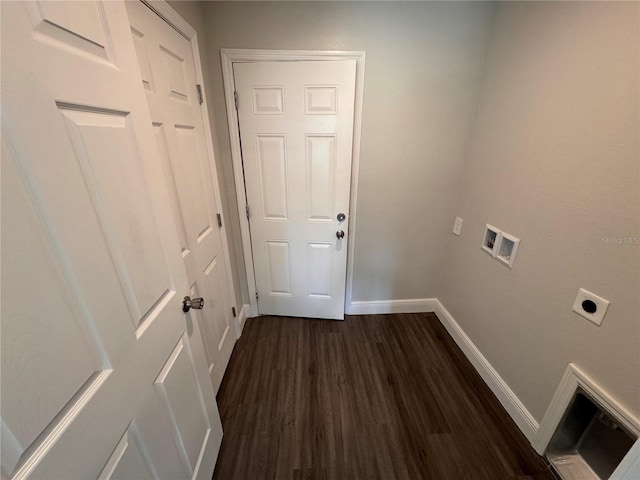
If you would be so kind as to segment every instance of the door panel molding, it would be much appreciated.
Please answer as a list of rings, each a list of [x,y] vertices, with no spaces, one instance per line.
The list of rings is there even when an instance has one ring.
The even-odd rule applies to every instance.
[[[349,232],[347,248],[347,271],[345,307],[347,310],[351,303],[352,293],[357,200],[358,194],[358,181],[363,103],[365,64],[365,51],[316,51],[241,49],[221,49],[221,58],[227,115],[237,199],[240,219],[243,252],[249,292],[250,310],[247,317],[254,317],[258,315],[258,306],[255,296],[256,286],[249,228],[249,224],[244,214],[247,205],[245,184],[243,171],[238,116],[235,105],[233,64],[241,62],[305,61],[329,61],[356,60],[355,98],[352,154]]]

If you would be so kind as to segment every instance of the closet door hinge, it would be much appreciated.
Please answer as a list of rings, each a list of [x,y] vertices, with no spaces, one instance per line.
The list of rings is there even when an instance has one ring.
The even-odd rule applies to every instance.
[[[233,317],[234,317],[238,316],[236,314],[236,308],[234,307],[232,307],[232,313]]]
[[[256,290],[255,296],[256,300],[259,300],[259,295],[257,291]]]
[[[250,215],[249,207],[247,204],[246,207],[246,215],[248,221],[250,217]]]
[[[219,228],[222,228],[223,224],[222,223],[221,214],[219,213],[216,214],[217,219],[217,223]]]
[[[197,91],[199,104],[201,105],[204,103],[203,96],[202,88],[200,84],[198,84],[196,85]]]
[[[236,91],[234,91],[234,97],[235,109],[238,110],[238,95]]]

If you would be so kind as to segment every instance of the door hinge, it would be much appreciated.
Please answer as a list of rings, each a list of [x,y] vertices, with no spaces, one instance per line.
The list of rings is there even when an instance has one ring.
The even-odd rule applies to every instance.
[[[257,301],[259,299],[259,295],[257,291],[256,290],[255,297]]]
[[[221,214],[219,213],[216,214],[218,226],[220,228],[222,228],[223,224],[222,223]]]
[[[250,215],[249,207],[247,204],[246,207],[246,215],[248,221],[250,217]]]
[[[200,84],[198,84],[196,85],[198,96],[199,104],[202,105],[204,101],[203,99],[203,95],[202,88]]]
[[[234,317],[238,316],[236,314],[236,308],[234,307],[232,307],[232,313],[233,317]]]
[[[238,96],[237,91],[234,91],[234,98],[235,108],[237,111],[239,107],[237,106],[239,105],[238,100]]]

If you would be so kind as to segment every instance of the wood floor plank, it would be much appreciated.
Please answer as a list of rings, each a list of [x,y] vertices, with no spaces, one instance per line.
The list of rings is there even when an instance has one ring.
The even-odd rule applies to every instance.
[[[434,314],[349,315],[344,322],[283,317],[263,317],[249,319],[235,348],[218,395],[218,402],[224,430],[224,437],[214,476],[215,480],[252,479],[457,479],[490,480],[514,478],[555,479],[545,462],[536,454]]]

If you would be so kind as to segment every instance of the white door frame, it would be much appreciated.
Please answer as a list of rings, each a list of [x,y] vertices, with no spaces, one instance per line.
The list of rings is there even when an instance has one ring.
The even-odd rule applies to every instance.
[[[229,305],[235,309],[236,315],[233,321],[236,339],[240,337],[242,329],[240,312],[237,307],[233,283],[233,279],[226,230],[227,223],[224,217],[219,185],[219,178],[215,162],[215,157],[213,149],[213,142],[209,117],[206,94],[197,38],[197,31],[182,18],[165,0],[140,0],[173,28],[190,42],[194,59],[196,74],[196,80],[201,87],[203,102],[201,106],[204,128],[206,146],[212,178],[214,196],[219,207],[222,223],[221,232],[224,261],[228,279],[227,292],[230,300]]]
[[[258,317],[258,305],[255,297],[256,285],[251,247],[249,224],[245,215],[247,201],[242,161],[237,112],[235,108],[233,62],[288,61],[329,61],[356,60],[356,73],[353,139],[349,216],[349,231],[347,249],[347,268],[345,308],[347,311],[351,303],[352,293],[355,235],[359,163],[364,86],[365,52],[359,51],[307,51],[285,50],[235,49],[221,49],[221,58],[228,124],[241,231],[243,251],[249,292],[250,310],[248,317]]]

